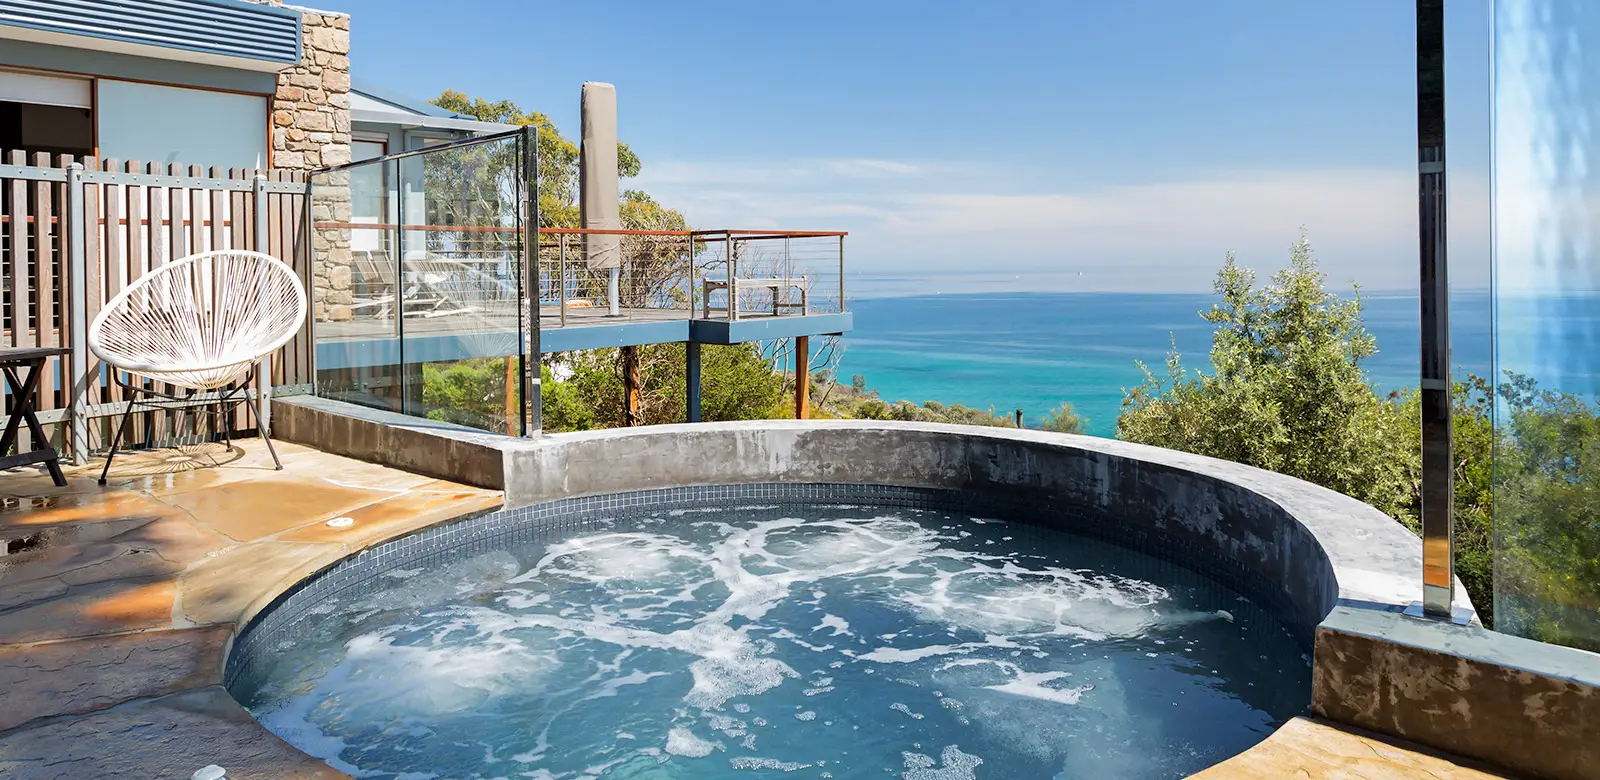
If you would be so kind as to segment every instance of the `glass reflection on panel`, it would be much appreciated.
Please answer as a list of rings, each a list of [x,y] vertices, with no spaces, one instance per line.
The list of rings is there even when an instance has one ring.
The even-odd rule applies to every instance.
[[[1595,254],[1600,245],[1600,180],[1591,166],[1600,161],[1594,126],[1600,99],[1600,7],[1588,0],[1496,0],[1494,12],[1494,272],[1496,392],[1494,478],[1495,527],[1495,626],[1497,630],[1600,651],[1600,405],[1600,258]]]

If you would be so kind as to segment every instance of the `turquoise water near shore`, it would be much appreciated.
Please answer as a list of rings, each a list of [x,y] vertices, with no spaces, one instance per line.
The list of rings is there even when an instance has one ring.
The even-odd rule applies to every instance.
[[[844,352],[838,372],[842,382],[859,373],[885,400],[940,401],[1008,413],[1021,408],[1029,425],[1066,400],[1088,421],[1087,433],[1112,436],[1125,389],[1141,382],[1136,359],[1163,375],[1165,357],[1175,342],[1187,367],[1208,370],[1212,326],[1198,315],[1217,301],[1214,295],[1107,293],[991,293],[864,298],[851,301],[856,329],[843,338]],[[1419,372],[1418,302],[1413,294],[1365,294],[1365,324],[1377,340],[1379,353],[1365,364],[1371,380],[1383,391],[1416,385]],[[1452,296],[1452,370],[1487,376],[1490,370],[1490,299],[1486,293],[1458,293]]]

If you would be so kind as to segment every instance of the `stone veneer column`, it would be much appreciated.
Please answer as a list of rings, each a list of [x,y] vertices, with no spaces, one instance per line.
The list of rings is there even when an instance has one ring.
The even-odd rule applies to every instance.
[[[351,162],[350,17],[346,14],[285,5],[279,0],[252,0],[300,11],[302,18],[302,60],[295,66],[279,73],[272,108],[272,166],[277,169],[308,171]],[[352,264],[348,229],[317,229],[313,235],[313,303],[316,320],[350,319]],[[347,183],[347,175],[319,178],[312,220],[348,222],[352,215]]]
[[[308,170],[348,163],[351,159],[350,78],[350,16],[302,8],[303,54],[300,65],[280,73],[273,115],[274,167]],[[315,320],[350,320],[353,299],[350,233],[348,229],[318,229],[313,231],[313,304]],[[334,174],[320,179],[312,207],[313,221],[347,223],[353,218],[347,174]]]

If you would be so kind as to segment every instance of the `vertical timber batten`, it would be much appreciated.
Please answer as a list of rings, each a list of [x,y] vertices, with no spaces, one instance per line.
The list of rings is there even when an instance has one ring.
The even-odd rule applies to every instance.
[[[1453,558],[1452,389],[1449,373],[1449,351],[1445,181],[1446,159],[1443,29],[1443,0],[1416,0],[1419,197],[1419,250],[1421,345],[1421,395],[1423,583],[1423,613],[1434,617],[1451,617],[1453,607]]]

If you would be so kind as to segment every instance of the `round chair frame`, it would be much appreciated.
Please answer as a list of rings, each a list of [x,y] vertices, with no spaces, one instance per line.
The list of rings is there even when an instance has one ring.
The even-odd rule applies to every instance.
[[[108,367],[112,380],[128,392],[127,406],[114,433],[99,483],[106,484],[112,462],[136,409],[186,411],[203,404],[207,406],[214,438],[217,418],[222,419],[224,440],[230,448],[234,432],[231,413],[223,410],[231,404],[244,404],[251,414],[278,470],[283,468],[263,419],[258,399],[250,393],[260,362],[294,338],[306,316],[306,292],[293,268],[268,254],[243,250],[220,250],[188,256],[150,271],[108,302],[93,322],[88,332],[89,349]],[[166,355],[130,358],[108,343],[107,324],[117,317],[130,318],[125,310],[138,301],[148,301],[150,288],[180,274],[189,274],[188,286],[165,292],[165,300],[149,306],[144,315],[160,325],[199,325],[189,344],[176,346],[145,338],[142,346],[168,350]],[[215,342],[229,333],[203,332],[225,310],[235,313],[224,325],[237,327],[255,313],[276,320],[282,332],[268,333],[269,339],[245,352],[229,354]],[[261,266],[245,281],[257,287],[229,287],[215,265],[219,258],[242,259]],[[204,360],[197,354],[181,354],[185,345],[194,352],[197,341],[221,353]],[[272,282],[277,299],[264,303],[251,297],[252,292],[259,294]],[[141,340],[136,336],[113,334],[110,340],[130,343]],[[139,375],[150,381],[134,383],[124,378],[123,374]],[[181,393],[156,388],[162,384],[187,389]],[[216,392],[214,399],[196,399],[200,394]],[[244,304],[242,313],[229,308],[227,304]],[[209,282],[198,294],[192,287]],[[204,274],[208,277],[197,281],[196,274]]]

